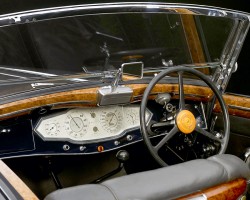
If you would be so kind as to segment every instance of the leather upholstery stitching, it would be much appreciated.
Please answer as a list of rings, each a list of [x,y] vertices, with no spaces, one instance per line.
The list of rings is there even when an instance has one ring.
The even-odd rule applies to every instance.
[[[108,189],[113,195],[116,200],[119,200],[118,195],[117,197],[116,193],[112,190],[113,189],[108,186],[102,183],[100,184],[102,185]]]

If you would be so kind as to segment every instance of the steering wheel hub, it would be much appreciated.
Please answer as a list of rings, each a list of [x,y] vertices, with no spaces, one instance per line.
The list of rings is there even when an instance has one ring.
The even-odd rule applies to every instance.
[[[195,128],[196,124],[196,120],[194,116],[190,111],[186,110],[183,110],[179,112],[176,118],[176,123],[178,128],[181,132],[185,134],[189,134],[193,132]]]

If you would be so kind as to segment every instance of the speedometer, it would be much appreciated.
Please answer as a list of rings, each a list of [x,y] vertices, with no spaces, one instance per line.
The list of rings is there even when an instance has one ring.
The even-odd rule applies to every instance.
[[[102,112],[100,120],[103,127],[107,132],[112,133],[120,131],[122,123],[122,114],[119,109],[114,111],[104,111]]]

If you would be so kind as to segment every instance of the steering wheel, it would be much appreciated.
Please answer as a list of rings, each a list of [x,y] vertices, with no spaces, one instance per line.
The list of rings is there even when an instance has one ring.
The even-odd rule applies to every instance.
[[[145,91],[141,102],[140,111],[140,120],[142,135],[145,143],[151,154],[156,161],[162,166],[169,166],[159,155],[159,150],[176,134],[180,132],[184,134],[189,134],[194,131],[205,136],[210,139],[211,139],[220,143],[220,149],[218,153],[219,155],[225,152],[228,144],[230,132],[230,127],[229,116],[227,108],[222,96],[220,92],[211,80],[202,73],[194,69],[186,67],[178,66],[180,67],[172,67],[167,69],[163,71],[153,78],[147,87]],[[169,74],[174,72],[178,74],[179,96],[179,109],[177,110],[177,114],[175,118],[175,122],[174,126],[160,141],[157,145],[152,145],[149,136],[147,129],[147,125],[145,119],[145,115],[148,98],[152,90],[157,83],[164,77]],[[223,117],[224,121],[224,125],[223,138],[219,138],[210,132],[203,129],[196,125],[196,121],[193,113],[186,109],[185,101],[184,97],[183,76],[183,72],[187,72],[196,76],[205,82],[212,90],[217,98],[222,110]]]

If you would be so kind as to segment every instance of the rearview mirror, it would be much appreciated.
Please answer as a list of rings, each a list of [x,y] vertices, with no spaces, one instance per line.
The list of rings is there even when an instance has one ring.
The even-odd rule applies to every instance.
[[[124,81],[140,79],[143,77],[143,62],[132,62],[130,63],[123,63],[121,67],[122,73],[122,80]]]

